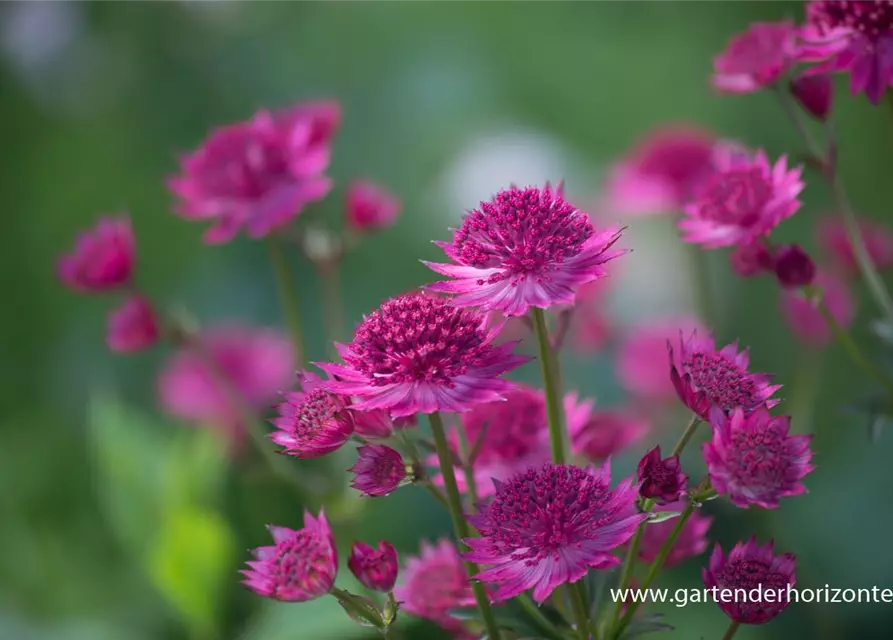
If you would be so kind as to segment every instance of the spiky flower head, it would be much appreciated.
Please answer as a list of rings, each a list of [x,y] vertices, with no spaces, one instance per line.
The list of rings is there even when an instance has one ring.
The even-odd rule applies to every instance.
[[[767,408],[762,407],[748,414],[739,408],[729,415],[714,406],[710,419],[713,440],[703,445],[703,453],[713,488],[720,494],[727,494],[733,504],[745,508],[752,504],[769,509],[778,507],[780,498],[807,493],[802,479],[814,469],[811,460],[810,435],[790,435],[790,418],[786,416],[771,416]]]
[[[132,277],[136,259],[136,245],[130,219],[125,215],[115,218],[106,218],[99,220],[95,227],[80,234],[71,253],[60,257],[58,264],[58,275],[64,284],[76,291],[90,293],[104,292],[128,284]]]
[[[689,477],[683,472],[678,455],[662,459],[660,447],[656,446],[641,459],[637,467],[638,478],[641,483],[640,488],[640,495],[645,498],[653,499],[657,504],[665,504],[679,500],[685,491]]]
[[[381,540],[376,550],[364,543],[354,542],[348,562],[348,567],[354,576],[366,587],[373,590],[384,592],[392,591],[398,575],[398,559],[396,550],[389,542]]]
[[[687,559],[700,555],[707,549],[708,543],[706,535],[713,521],[712,517],[704,515],[697,509],[688,519],[682,528],[674,544],[664,562],[664,566],[669,567],[676,565]],[[650,523],[644,528],[640,544],[638,554],[639,559],[645,563],[654,563],[664,544],[675,529],[678,523],[677,519],[669,519],[658,522]],[[682,512],[687,505],[680,501],[656,507],[652,512],[657,513],[671,511]]]
[[[358,448],[359,458],[350,471],[354,476],[350,485],[365,495],[375,497],[385,496],[393,491],[403,482],[407,475],[406,464],[399,452],[387,446],[378,444],[367,444]]]
[[[712,85],[722,92],[733,93],[751,93],[776,83],[780,78],[795,62],[797,50],[796,38],[798,30],[792,21],[780,21],[768,23],[753,23],[742,33],[733,38],[725,50],[714,61],[715,73],[712,79]]]
[[[478,312],[453,306],[446,300],[425,294],[411,293],[390,299],[362,320],[350,345],[337,345],[344,364],[319,364],[333,379],[323,383],[330,392],[355,397],[355,410],[388,409],[394,418],[438,411],[461,412],[476,404],[500,399],[515,385],[498,377],[528,361],[528,357],[512,354],[514,343],[497,346],[491,344],[500,327],[487,329],[487,318]]]
[[[245,578],[243,584],[259,595],[277,600],[291,602],[303,602],[315,599],[329,592],[333,587],[338,568],[337,553],[331,529],[322,510],[317,518],[305,511],[304,518],[304,528],[297,530],[269,525],[268,529],[273,538],[274,544],[257,548],[252,551],[255,560],[247,562],[249,568],[241,572]]]
[[[716,588],[716,601],[721,610],[734,621],[745,624],[763,624],[774,618],[786,608],[790,602],[787,589],[795,584],[796,558],[788,552],[775,556],[773,540],[761,547],[753,536],[748,542],[738,542],[726,558],[719,544],[715,546],[710,558],[708,567],[702,568],[702,577],[707,589]],[[750,594],[773,592],[771,596],[764,595],[761,600],[751,599]]]
[[[531,307],[543,309],[560,304],[572,304],[580,286],[606,276],[605,263],[625,252],[613,248],[622,231],[614,226],[597,232],[586,214],[564,199],[562,186],[554,189],[547,183],[543,188],[507,188],[465,216],[459,229],[454,231],[452,243],[437,243],[453,262],[446,264],[425,262],[431,269],[453,279],[429,285],[428,290],[456,295],[453,301],[457,306],[472,306],[501,311],[510,316],[525,315]]]
[[[532,588],[534,601],[543,602],[559,585],[575,582],[584,577],[590,568],[605,569],[618,565],[621,560],[610,552],[630,539],[645,516],[635,508],[638,488],[632,479],[623,480],[613,492],[610,488],[610,463],[606,462],[597,470],[548,463],[538,469],[529,469],[498,485],[492,500],[481,508],[480,514],[468,518],[482,536],[464,540],[472,550],[464,555],[466,560],[491,567],[480,572],[475,578],[498,587],[494,597],[498,600],[513,597]]]
[[[120,353],[132,353],[146,349],[157,343],[160,331],[158,322],[152,303],[140,296],[132,296],[119,306],[109,312],[106,339],[107,344],[111,350]]]

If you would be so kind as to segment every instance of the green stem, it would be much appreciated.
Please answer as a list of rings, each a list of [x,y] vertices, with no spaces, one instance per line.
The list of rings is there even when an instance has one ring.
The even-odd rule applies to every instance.
[[[589,619],[587,608],[585,602],[585,593],[582,580],[566,585],[570,600],[578,636],[580,640],[586,640],[590,639]]]
[[[270,258],[275,273],[280,301],[298,361],[303,369],[306,356],[303,339],[299,300],[291,268],[286,258],[281,241],[272,235],[268,242]]]
[[[471,537],[470,527],[464,517],[461,498],[456,481],[452,457],[446,437],[442,419],[438,412],[433,412],[429,417],[432,432],[446,491],[447,500],[455,534],[460,544],[466,539]],[[492,640],[499,640],[501,636],[484,586],[473,578],[478,572],[478,567],[473,563],[465,561],[465,565],[471,579],[471,584],[476,602],[481,612],[487,632],[488,638]]]
[[[327,333],[330,344],[344,339],[344,317],[341,288],[341,279],[339,263],[323,266],[320,272],[322,282],[326,313],[327,327]]]
[[[565,640],[564,636],[558,628],[542,613],[540,609],[531,599],[527,594],[521,594],[516,599],[519,604],[537,627],[539,632],[545,637],[551,640]]]
[[[710,257],[707,251],[696,245],[689,246],[692,273],[694,282],[696,307],[700,312],[704,321],[711,327],[717,320],[714,306],[708,261]]]
[[[740,622],[732,620],[727,630],[723,636],[722,640],[731,640],[736,634],[741,624]]]
[[[546,400],[550,442],[554,463],[563,464],[566,459],[564,441],[564,431],[562,421],[562,411],[561,400],[559,396],[557,368],[551,346],[543,310],[538,308],[532,308],[533,321],[539,347],[539,357],[544,385]]]
[[[479,500],[474,471],[470,455],[470,449],[466,430],[464,425],[461,421],[457,429],[459,441],[460,455],[464,471],[469,498],[472,509],[478,504]]]
[[[700,416],[694,415],[688,424],[671,452],[670,457],[680,456],[692,436],[701,422]]]

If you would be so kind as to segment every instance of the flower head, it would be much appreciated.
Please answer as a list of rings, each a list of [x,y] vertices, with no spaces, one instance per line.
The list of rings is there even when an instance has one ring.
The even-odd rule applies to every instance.
[[[808,345],[823,346],[830,342],[833,335],[826,319],[819,309],[816,300],[800,291],[794,290],[782,290],[781,295],[781,304],[784,318],[796,337]],[[821,301],[838,324],[846,328],[854,321],[856,313],[856,303],[845,280],[828,271],[819,270],[813,280],[812,286],[821,292]]]
[[[254,549],[252,553],[255,559],[247,563],[249,568],[241,572],[245,578],[243,584],[259,595],[277,600],[291,602],[306,602],[317,598],[327,593],[332,589],[338,568],[337,553],[332,532],[323,512],[316,518],[304,511],[304,528],[297,530],[270,525],[268,529],[275,544]]]
[[[159,340],[159,327],[154,310],[150,302],[140,296],[133,296],[109,313],[106,340],[109,347],[112,351],[123,353],[131,353],[143,350],[152,346]]]
[[[843,221],[838,217],[829,217],[822,220],[817,226],[817,240],[821,248],[830,256],[834,263],[848,273],[853,274],[858,273],[858,264]],[[859,224],[860,233],[867,252],[875,266],[879,269],[887,269],[893,266],[893,231],[886,226],[870,220],[862,219]]]
[[[796,562],[793,554],[786,553],[776,556],[772,540],[762,547],[753,537],[747,543],[738,542],[726,558],[719,544],[715,546],[710,558],[708,567],[702,569],[702,575],[705,586],[709,589],[715,588],[720,595],[725,590],[732,595],[738,590],[744,590],[747,594],[772,592],[773,597],[765,597],[759,600],[748,597],[717,597],[717,602],[721,610],[734,621],[746,624],[764,624],[780,613],[789,605],[788,588],[794,586]]]
[[[538,469],[529,469],[500,484],[492,500],[481,508],[480,514],[468,519],[480,532],[482,537],[466,539],[466,544],[473,550],[463,555],[467,561],[491,566],[475,576],[482,582],[498,585],[495,599],[510,598],[532,588],[534,601],[543,602],[560,584],[576,582],[584,577],[590,568],[605,569],[618,565],[621,560],[609,552],[630,539],[645,516],[636,509],[637,488],[631,479],[623,480],[613,492],[610,488],[610,463],[605,463],[599,470],[585,470],[574,466],[549,463]]]
[[[510,316],[525,315],[531,307],[544,309],[559,304],[574,303],[577,288],[582,285],[606,276],[605,263],[625,252],[612,248],[620,236],[621,230],[613,227],[596,232],[587,215],[565,200],[561,188],[554,189],[547,184],[544,188],[511,188],[500,192],[492,199],[466,215],[460,228],[454,232],[452,242],[439,244],[453,264],[426,263],[432,270],[454,279],[429,285],[429,290],[457,295],[453,302],[458,306],[478,306],[484,309],[501,311]]]
[[[637,468],[638,477],[641,483],[640,490],[640,496],[652,499],[659,504],[665,504],[679,500],[687,488],[688,477],[682,470],[678,454],[662,460],[660,447],[656,446],[641,459]]]
[[[398,198],[380,186],[365,180],[355,180],[348,185],[346,197],[346,211],[347,221],[355,230],[366,231],[384,228],[392,225],[401,211],[402,205]]]
[[[406,476],[406,464],[399,452],[385,445],[365,445],[358,448],[359,458],[350,471],[355,475],[350,485],[365,495],[375,497],[385,496],[395,490],[404,480]]]
[[[783,288],[795,288],[809,285],[814,279],[816,272],[816,266],[808,254],[798,244],[791,244],[778,247],[775,256],[775,275]]]
[[[61,257],[58,263],[58,274],[63,283],[76,291],[93,293],[106,291],[120,287],[130,282],[134,269],[136,257],[135,241],[130,221],[126,215],[121,217],[101,219],[94,228],[80,234],[71,253]]]
[[[695,511],[684,524],[677,539],[665,560],[664,566],[668,567],[678,564],[687,559],[701,554],[706,550],[708,543],[706,536],[712,522],[713,518]],[[644,529],[640,544],[638,556],[641,561],[647,563],[654,562],[664,544],[679,522],[673,518],[661,522],[649,523]],[[674,511],[679,512],[683,511],[686,505],[681,502],[676,502],[654,508],[654,512]]]
[[[737,275],[745,278],[758,276],[775,270],[775,256],[764,243],[758,240],[747,244],[737,246],[730,254],[730,261],[733,269]]]
[[[805,435],[793,436],[789,434],[790,418],[786,416],[771,416],[767,408],[762,407],[746,415],[740,408],[727,415],[716,407],[711,413],[710,421],[713,431],[712,441],[703,444],[703,453],[712,485],[719,494],[728,494],[734,505],[745,508],[752,504],[769,509],[778,507],[780,498],[802,494],[807,491],[802,479],[815,468],[810,463],[812,455],[810,447],[811,436]]]
[[[425,294],[412,293],[390,299],[365,318],[356,330],[353,343],[338,348],[345,364],[323,364],[319,366],[334,378],[324,384],[331,392],[359,398],[353,406],[358,410],[389,409],[393,418],[438,411],[461,412],[476,404],[501,399],[514,385],[497,377],[530,359],[512,353],[513,344],[492,345],[499,328],[486,330],[486,317],[474,311],[453,307],[448,301]]]
[[[765,373],[748,373],[749,355],[747,350],[738,352],[737,344],[730,344],[717,351],[713,339],[693,333],[686,339],[681,333],[676,342],[676,347],[671,343],[669,347],[672,365],[670,375],[679,397],[686,406],[704,420],[708,420],[711,407],[715,405],[727,412],[739,407],[751,411],[761,406],[772,407],[780,401],[770,397],[782,386],[770,384],[771,376]]]
[[[721,91],[731,93],[749,93],[774,84],[788,70],[795,60],[797,49],[796,42],[797,28],[790,20],[770,23],[752,23],[745,32],[733,38],[724,52],[714,60],[715,74],[712,79],[712,85]]]
[[[805,186],[801,179],[801,168],[788,169],[785,155],[772,165],[763,151],[758,151],[753,155],[734,145],[718,145],[714,154],[713,171],[697,188],[692,201],[683,208],[685,216],[678,224],[684,241],[699,244],[708,249],[748,244],[767,234],[783,220],[793,215],[801,205],[797,197]]]
[[[650,430],[649,422],[637,414],[627,409],[606,409],[594,411],[583,420],[568,424],[572,451],[576,454],[581,454],[591,461],[604,461],[627,448],[645,436]]]
[[[379,542],[377,550],[364,543],[355,542],[348,560],[348,567],[354,576],[366,587],[373,590],[384,592],[392,591],[398,575],[398,562],[397,553],[394,547],[385,540]]]
[[[269,437],[273,442],[285,448],[284,453],[299,458],[315,458],[331,453],[346,443],[354,431],[354,421],[353,416],[343,398],[326,390],[321,379],[313,373],[302,372],[298,375],[300,390],[286,393],[283,402],[277,405],[278,416],[270,421],[278,429]]]
[[[250,237],[259,238],[288,223],[301,212],[305,205],[323,198],[331,188],[331,180],[323,174],[329,165],[331,140],[340,123],[340,106],[335,102],[309,102],[281,111],[260,111],[248,121],[225,126],[215,130],[199,148],[181,159],[180,174],[170,179],[168,185],[178,200],[177,213],[186,219],[211,221],[212,225],[204,237],[207,243],[228,243],[244,228]]]

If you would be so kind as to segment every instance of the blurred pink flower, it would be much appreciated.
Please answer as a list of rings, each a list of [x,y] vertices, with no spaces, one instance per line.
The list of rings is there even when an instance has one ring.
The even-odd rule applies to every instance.
[[[598,462],[607,460],[616,454],[624,450],[645,436],[650,431],[650,424],[646,420],[630,410],[622,408],[598,410],[592,412],[586,421],[568,425],[572,451],[576,454],[581,454],[589,460]]]
[[[796,43],[797,29],[791,20],[768,23],[753,23],[742,33],[732,39],[725,50],[714,60],[715,74],[711,80],[714,87],[726,93],[750,93],[775,83],[794,64],[797,48]]]
[[[706,535],[714,518],[702,514],[697,509],[689,518],[683,527],[665,562],[666,567],[674,566],[689,558],[702,554],[707,549],[708,541]],[[639,549],[639,558],[642,562],[653,563],[662,547],[678,523],[677,519],[670,519],[661,522],[649,523],[644,530]],[[681,501],[654,508],[654,512],[683,511],[686,506],[685,501]]]
[[[355,180],[348,185],[346,197],[346,215],[348,224],[358,230],[367,231],[389,227],[394,223],[402,209],[402,204],[397,197],[382,187],[372,182],[365,180]]]
[[[112,351],[123,353],[132,353],[146,349],[157,343],[159,336],[159,327],[155,312],[150,302],[140,296],[134,296],[126,300],[123,304],[109,312],[106,340],[109,347]]]
[[[99,220],[95,227],[80,234],[71,253],[60,258],[58,264],[58,275],[64,284],[77,291],[93,293],[106,291],[126,285],[131,281],[136,259],[136,248],[132,227],[129,219],[125,214],[116,218],[106,218]]]
[[[594,352],[601,348],[610,336],[612,327],[610,318],[606,312],[606,298],[610,288],[611,278],[605,278],[585,284],[578,290],[572,319],[571,334],[572,341],[575,348],[585,352]]]
[[[816,228],[817,232],[817,240],[821,248],[829,255],[836,265],[844,269],[847,273],[852,274],[858,273],[858,265],[843,222],[839,217],[826,217],[820,221]],[[882,269],[893,267],[893,232],[887,227],[877,222],[863,218],[859,224],[862,239],[868,254],[877,268]]]
[[[730,262],[735,274],[745,278],[758,276],[775,270],[775,257],[761,240],[757,240],[750,243],[737,246],[730,254]]]
[[[781,295],[782,312],[789,326],[797,338],[806,343],[816,346],[823,346],[832,340],[832,331],[815,303],[798,290],[782,290]],[[822,291],[822,299],[834,319],[844,328],[849,327],[856,315],[856,304],[845,281],[831,272],[819,270],[812,283]]]

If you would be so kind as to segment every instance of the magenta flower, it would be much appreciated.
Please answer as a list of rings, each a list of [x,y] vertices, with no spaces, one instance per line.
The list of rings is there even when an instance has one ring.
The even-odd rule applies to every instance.
[[[398,562],[397,553],[394,547],[385,540],[379,542],[377,550],[364,543],[355,542],[348,560],[348,566],[353,575],[366,587],[372,590],[384,592],[389,592],[393,589],[398,573]]]
[[[667,401],[673,399],[677,393],[668,373],[672,363],[667,350],[667,341],[678,339],[680,332],[688,335],[694,332],[707,333],[706,327],[694,316],[669,316],[652,319],[635,327],[622,339],[616,359],[617,377],[622,386],[637,397],[655,401]]]
[[[575,348],[588,352],[594,352],[601,348],[609,338],[612,327],[610,320],[605,312],[606,300],[609,289],[606,285],[611,279],[599,279],[586,284],[578,289],[571,326],[572,341]]]
[[[251,238],[261,238],[293,220],[308,203],[320,200],[329,193],[332,182],[324,173],[329,165],[331,140],[340,123],[341,113],[337,102],[306,102],[282,111],[260,111],[248,121],[224,126],[213,132],[198,149],[180,159],[181,174],[170,179],[167,186],[178,199],[177,213],[188,220],[210,220],[213,224],[204,235],[205,242],[211,244],[230,242],[243,228]]]
[[[698,128],[686,125],[674,125],[663,127],[650,132],[637,143],[625,158],[621,159],[611,170],[605,185],[606,208],[619,214],[632,215],[653,215],[679,211],[692,196],[694,187],[709,173],[713,147],[715,140],[713,135]]]
[[[497,486],[497,492],[489,503],[481,507],[480,514],[468,519],[481,533],[481,538],[469,538],[464,541],[472,550],[464,555],[466,560],[491,567],[480,572],[475,578],[498,587],[494,597],[498,600],[511,598],[533,588],[533,599],[542,604],[559,585],[576,582],[584,577],[590,568],[604,569],[619,565],[620,559],[609,552],[629,540],[646,515],[638,512],[636,504],[638,489],[632,479],[623,480],[613,492],[610,488],[610,463],[605,463],[597,470],[548,463],[539,469],[530,469]]]
[[[732,39],[724,52],[714,60],[715,74],[712,78],[712,85],[721,91],[729,93],[751,93],[776,83],[779,79],[794,63],[797,51],[796,37],[799,30],[789,20],[769,23],[752,23],[746,31]]]
[[[159,327],[154,310],[150,302],[140,296],[134,296],[126,300],[123,304],[109,312],[106,339],[109,348],[113,351],[121,353],[134,353],[148,348],[156,344],[159,338]]]
[[[335,379],[325,382],[326,388],[334,393],[355,397],[359,400],[353,405],[356,410],[388,409],[394,418],[438,411],[461,412],[476,404],[501,399],[514,385],[498,376],[519,366],[530,358],[511,353],[515,344],[491,345],[500,328],[486,329],[487,317],[474,311],[454,307],[447,301],[430,295],[414,293],[400,296],[384,302],[378,310],[365,317],[357,329],[352,344],[338,346],[344,364],[324,364],[318,365]]]
[[[786,156],[782,157],[772,166],[762,149],[753,154],[733,145],[719,145],[715,148],[713,171],[696,189],[693,200],[683,208],[685,216],[678,224],[684,241],[699,244],[708,249],[748,244],[767,234],[783,220],[793,215],[801,204],[797,197],[805,185],[801,179],[801,167],[788,169]]]
[[[795,585],[796,558],[793,554],[786,553],[776,556],[772,540],[761,547],[753,536],[747,543],[738,542],[726,558],[719,544],[715,546],[710,558],[708,567],[702,569],[702,575],[705,586],[709,589],[716,589],[716,601],[721,610],[734,621],[746,624],[762,624],[768,622],[784,610],[789,605],[788,588]],[[753,594],[772,592],[772,596],[764,596],[761,600],[733,597],[738,590]],[[721,596],[725,590],[726,597]]]
[[[650,431],[650,425],[644,418],[627,409],[606,409],[592,412],[586,420],[568,424],[572,451],[576,454],[581,454],[589,460],[597,462],[606,460],[637,442]]]
[[[820,122],[825,122],[830,114],[833,106],[834,98],[834,90],[833,81],[830,73],[822,73],[816,74],[802,73],[790,82],[790,91],[802,108]]]
[[[367,496],[378,497],[387,495],[396,489],[403,482],[407,475],[406,464],[399,452],[385,445],[365,445],[358,448],[359,458],[350,471],[355,475],[350,485]]]
[[[638,464],[637,469],[638,478],[641,484],[639,492],[642,497],[652,499],[658,504],[663,504],[678,501],[685,492],[688,480],[688,476],[683,472],[678,455],[662,459],[660,447],[656,446],[645,455]]]
[[[816,230],[817,240],[820,246],[832,259],[836,266],[840,267],[849,274],[857,274],[859,268],[843,222],[839,217],[829,217],[822,220],[817,226]],[[893,266],[893,232],[886,226],[871,220],[862,219],[859,224],[862,239],[869,256],[874,264],[879,269],[887,269]]]
[[[670,376],[679,397],[686,406],[704,420],[708,420],[711,407],[715,405],[727,412],[739,407],[751,411],[762,406],[771,407],[777,405],[780,400],[770,398],[782,385],[770,385],[771,377],[768,373],[748,373],[749,355],[747,350],[738,351],[737,343],[730,344],[717,351],[713,339],[693,332],[687,340],[681,333],[676,342],[678,349],[670,343],[669,350],[672,364]]]
[[[389,227],[394,223],[403,208],[399,199],[382,187],[366,180],[355,180],[348,185],[346,196],[346,218],[349,225],[355,229],[362,231],[367,231]]]
[[[131,281],[136,261],[136,245],[130,221],[126,214],[116,218],[107,218],[99,220],[95,227],[80,234],[71,253],[61,257],[58,263],[58,275],[64,284],[76,291],[91,293],[103,292],[126,285]]]
[[[181,348],[169,358],[158,378],[158,392],[161,405],[168,414],[182,420],[221,427],[233,435],[240,435],[244,428],[241,415],[229,392],[220,381],[220,375],[224,377],[247,405],[259,411],[266,409],[275,399],[281,389],[289,385],[294,374],[295,359],[290,341],[278,331],[231,324],[214,327],[203,332],[197,339],[201,348],[207,352],[207,357],[187,347]],[[211,369],[207,360],[211,362],[216,370]]]
[[[710,415],[710,423],[713,430],[712,441],[703,444],[703,453],[713,488],[720,494],[727,494],[734,505],[745,508],[752,504],[768,509],[777,508],[780,498],[803,494],[807,491],[802,479],[815,468],[810,463],[812,455],[810,447],[811,435],[789,436],[790,420],[789,416],[770,416],[768,408],[762,407],[748,414],[739,408],[728,415],[715,406]]]
[[[775,273],[780,285],[785,288],[797,288],[811,284],[816,274],[816,266],[808,254],[798,244],[790,244],[778,247],[775,254]]]
[[[284,401],[276,406],[278,416],[270,421],[278,429],[269,436],[273,442],[285,449],[283,453],[299,458],[314,458],[329,454],[343,446],[354,432],[354,418],[343,398],[326,390],[321,379],[313,373],[301,371],[298,375],[300,390],[284,394]]]
[[[277,600],[289,602],[306,602],[317,598],[331,591],[338,570],[337,553],[332,532],[323,512],[316,518],[304,511],[304,529],[297,530],[269,525],[268,529],[273,538],[274,545],[256,548],[251,552],[255,559],[246,563],[249,568],[241,572],[245,578],[243,584],[259,595]]]
[[[887,88],[893,85],[893,5],[887,1],[812,0],[807,7],[807,26],[802,30],[799,57],[803,61],[820,62],[807,73],[839,72],[846,71],[850,73],[850,85],[853,96],[863,91],[873,104],[878,104]]]
[[[699,511],[695,511],[687,520],[665,561],[665,566],[670,567],[678,564],[687,559],[702,554],[708,546],[707,533],[713,521],[712,517],[702,515]],[[651,563],[656,559],[663,545],[678,523],[674,518],[660,522],[649,523],[644,529],[639,549],[638,556],[642,562]],[[681,501],[654,508],[654,512],[674,511],[682,512],[687,505]]]
[[[825,318],[819,310],[815,301],[800,291],[790,290],[782,290],[781,295],[781,305],[784,318],[795,336],[804,343],[815,346],[824,346],[831,341],[833,334]],[[845,280],[830,272],[819,270],[813,281],[813,286],[821,290],[822,301],[838,324],[845,328],[854,321],[856,313],[856,303]]]
[[[433,271],[454,279],[429,285],[428,290],[456,295],[453,301],[457,306],[477,306],[490,311],[499,310],[510,316],[525,315],[531,307],[544,309],[559,304],[572,304],[579,286],[606,276],[605,263],[626,252],[612,249],[622,231],[614,226],[597,232],[588,217],[564,199],[561,186],[556,189],[547,184],[544,188],[511,188],[500,192],[492,199],[466,215],[460,228],[455,231],[452,243],[437,243],[454,263],[446,264],[425,262]]]
[[[754,277],[775,270],[775,257],[762,241],[758,240],[753,242],[735,247],[730,254],[730,262],[735,274],[745,278]]]

